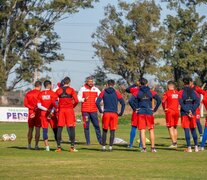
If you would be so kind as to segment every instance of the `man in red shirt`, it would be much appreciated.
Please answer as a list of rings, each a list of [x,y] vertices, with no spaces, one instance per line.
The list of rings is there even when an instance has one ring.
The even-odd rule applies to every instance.
[[[168,129],[170,136],[170,137],[172,141],[172,146],[171,144],[170,148],[177,148],[177,128],[179,116],[179,93],[176,89],[175,91],[175,84],[173,81],[169,81],[167,85],[168,89],[164,94],[162,100],[162,104],[164,112],[165,110],[166,121],[166,125]]]
[[[57,148],[56,152],[61,152],[61,136],[63,127],[65,126],[67,127],[68,135],[70,139],[71,143],[71,147],[70,152],[77,152],[77,150],[75,148],[75,132],[76,120],[74,110],[78,103],[78,99],[76,93],[74,89],[70,87],[70,83],[71,81],[69,77],[65,77],[67,78],[64,78],[64,86],[59,88],[56,92],[57,95],[59,99],[58,107],[59,113],[58,118],[58,122],[57,141]]]
[[[57,107],[56,103],[57,97],[56,93],[51,90],[52,86],[52,85],[51,81],[47,80],[44,83],[45,90],[41,91],[38,97],[38,101],[37,105],[40,110],[41,110],[40,117],[43,130],[43,138],[46,149],[46,151],[50,151],[49,145],[48,142],[48,127],[49,123],[51,127],[52,128],[54,133],[55,139],[57,139],[57,119],[55,118],[53,119],[51,118],[54,111]]]
[[[33,132],[35,126],[35,149],[37,150],[39,149],[38,145],[40,136],[40,131],[41,123],[40,116],[40,112],[37,107],[37,102],[38,96],[41,90],[42,84],[40,81],[36,81],[35,84],[35,88],[27,93],[25,96],[24,101],[24,106],[28,108],[29,112],[28,119],[28,136],[27,134],[28,140],[28,149],[30,149],[32,148],[31,143],[33,136]]]
[[[86,84],[82,87],[81,88],[78,94],[79,103],[80,102],[82,103],[81,107],[83,123],[85,136],[86,140],[86,144],[89,145],[90,143],[90,129],[89,131],[90,121],[91,121],[95,129],[97,139],[101,145],[102,137],[101,139],[101,134],[98,117],[97,110],[98,110],[95,102],[98,97],[100,93],[100,90],[96,87],[94,86],[93,77],[88,77],[86,80]]]

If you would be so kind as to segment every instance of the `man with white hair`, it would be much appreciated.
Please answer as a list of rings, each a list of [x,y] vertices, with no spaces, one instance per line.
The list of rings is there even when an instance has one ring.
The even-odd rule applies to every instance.
[[[94,81],[92,76],[86,78],[86,82],[80,90],[78,94],[78,101],[82,103],[81,108],[83,122],[85,138],[86,138],[86,144],[89,145],[90,143],[90,129],[89,131],[90,121],[91,121],[95,129],[97,139],[100,144],[102,143],[101,133],[99,123],[97,110],[98,110],[95,102],[100,93],[100,90],[96,87],[94,85]]]

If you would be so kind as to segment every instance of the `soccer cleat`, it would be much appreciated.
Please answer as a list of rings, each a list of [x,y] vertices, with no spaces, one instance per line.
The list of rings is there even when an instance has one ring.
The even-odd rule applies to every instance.
[[[152,153],[156,153],[157,152],[155,148],[152,148],[151,151]]]
[[[26,148],[31,150],[32,148],[30,144],[27,146],[28,147]]]
[[[175,145],[171,144],[173,145],[171,145],[167,148],[173,148],[171,149],[177,148],[177,144]]]
[[[194,149],[195,152],[198,152],[199,151],[198,146],[195,146]]]
[[[204,147],[200,147],[199,151],[200,149],[200,151],[204,151]]]
[[[61,152],[63,150],[60,148],[58,148],[54,151],[57,152]]]
[[[111,146],[109,148],[109,152],[112,152],[113,150]]]
[[[142,148],[141,152],[144,153],[148,152],[147,151],[146,148]]]
[[[189,147],[185,149],[184,152],[190,152],[188,153],[192,152],[192,151],[191,147]]]
[[[48,146],[47,145],[45,151],[49,151],[48,152],[50,151],[50,147]]]
[[[134,146],[128,145],[127,148],[132,149],[133,147]]]
[[[73,147],[71,147],[70,150],[70,152],[78,152],[78,150],[77,150]]]
[[[40,150],[39,147],[40,146],[35,146],[35,150]]]

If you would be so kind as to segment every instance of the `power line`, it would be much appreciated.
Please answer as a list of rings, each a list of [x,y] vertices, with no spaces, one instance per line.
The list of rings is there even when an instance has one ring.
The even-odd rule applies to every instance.
[[[89,42],[85,41],[86,42],[82,41],[83,42],[79,41],[60,41],[60,43],[71,44],[91,44],[93,42]]]

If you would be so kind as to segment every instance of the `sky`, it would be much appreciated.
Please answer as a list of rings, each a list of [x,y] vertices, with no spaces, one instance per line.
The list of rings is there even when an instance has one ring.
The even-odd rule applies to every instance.
[[[55,30],[58,34],[60,36],[60,40],[62,49],[61,52],[65,55],[65,60],[60,62],[55,62],[50,65],[52,71],[45,74],[50,76],[53,83],[57,83],[66,76],[68,76],[72,79],[71,86],[78,90],[82,86],[86,77],[94,73],[97,66],[101,66],[101,62],[98,57],[94,57],[95,50],[91,44],[93,40],[90,36],[95,32],[100,20],[104,18],[104,9],[109,3],[116,5],[118,1],[116,0],[100,0],[100,2],[94,4],[94,9],[89,9],[81,10],[77,13],[69,16],[70,17],[64,20],[55,25]],[[170,11],[165,8],[165,4],[162,4],[161,20],[169,13]],[[202,6],[199,10],[200,14],[204,14],[205,10]],[[126,2],[134,2],[133,0],[129,0]]]

